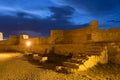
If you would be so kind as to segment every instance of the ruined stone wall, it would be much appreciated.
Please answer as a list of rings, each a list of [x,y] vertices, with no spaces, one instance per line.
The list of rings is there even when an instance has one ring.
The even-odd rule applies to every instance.
[[[28,39],[24,39],[20,40],[20,43],[18,44],[22,45],[26,45],[26,42],[29,41],[31,42],[31,45],[39,45],[40,43],[39,39],[40,40],[39,38],[30,38]]]
[[[50,42],[50,38],[31,38],[27,39],[22,39],[19,44],[21,45],[25,45],[27,41],[30,41],[31,43],[31,45],[37,45],[48,44],[49,46]]]
[[[51,44],[51,38],[40,38],[39,40],[40,44]]]
[[[64,55],[72,55],[83,54],[83,45],[81,44],[73,44],[75,45],[71,44],[56,44],[58,45],[54,45],[54,52],[55,54]]]
[[[0,45],[2,46],[3,45],[10,45],[10,41],[8,40],[2,40],[4,41],[0,41]]]
[[[34,45],[36,46],[33,45],[29,47],[28,46],[20,45],[10,45],[4,46],[4,44],[1,48],[0,46],[0,52],[19,52],[26,53],[24,52],[33,53],[46,54],[48,54],[51,50],[51,46],[49,45]]]
[[[120,42],[111,42],[113,43],[108,43],[108,58],[109,62],[115,63],[116,64],[120,64]]]
[[[50,44],[49,46],[50,40],[50,38],[29,38],[28,35],[22,35],[18,36],[9,36],[9,39],[7,40],[1,40],[0,43],[0,51],[13,51],[26,52],[27,51],[32,52],[39,53],[43,54],[49,52],[50,46],[49,48]],[[26,41],[27,42],[30,41],[31,43],[31,45],[29,46],[26,45]]]
[[[19,37],[15,36],[9,36],[9,39],[7,40],[2,40],[0,41],[0,45],[18,45],[19,41]]]
[[[119,38],[120,33],[120,29],[116,30],[112,29],[114,30],[108,30],[110,29],[106,30],[100,30],[92,33],[92,37],[93,41],[98,42],[103,42],[101,41],[105,42],[118,41],[120,41],[120,36]]]
[[[91,33],[97,30],[98,30],[98,21],[92,21],[90,25],[83,28],[71,30],[52,30],[51,33],[51,42],[55,44],[76,44],[84,42],[91,41],[92,40],[91,37]]]
[[[11,45],[18,45],[19,43],[19,36],[9,36],[8,42],[9,41]]]
[[[54,44],[60,44],[64,43],[64,30],[52,30],[51,33],[51,37],[50,35],[51,41],[51,43]]]
[[[91,34],[91,28],[92,27],[88,26],[82,29],[70,30],[64,31],[64,42],[69,44],[73,44],[72,43],[74,44],[75,43],[79,44],[78,43],[86,42],[87,40],[87,35],[90,34]]]

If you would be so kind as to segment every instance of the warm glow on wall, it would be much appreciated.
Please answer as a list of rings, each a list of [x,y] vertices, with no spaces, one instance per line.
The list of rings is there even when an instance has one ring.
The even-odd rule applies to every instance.
[[[27,46],[31,46],[31,42],[29,41],[27,41],[26,44]]]

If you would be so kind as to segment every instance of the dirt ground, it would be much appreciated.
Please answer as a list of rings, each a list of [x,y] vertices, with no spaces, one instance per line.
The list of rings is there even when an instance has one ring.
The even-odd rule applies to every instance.
[[[8,57],[9,59],[6,58],[6,60],[0,60],[0,76],[0,80],[120,80],[120,65],[111,64],[101,65],[96,66],[86,71],[73,74],[69,74],[56,72],[54,68],[54,64],[47,63],[43,65],[41,64],[31,62],[26,59],[28,58],[18,55],[13,56],[15,57]],[[0,56],[0,59],[4,58],[1,56]]]

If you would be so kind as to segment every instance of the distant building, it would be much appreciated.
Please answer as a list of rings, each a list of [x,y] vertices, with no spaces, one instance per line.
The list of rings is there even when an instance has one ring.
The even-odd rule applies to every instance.
[[[3,34],[4,33],[0,32],[0,40],[3,40]]]

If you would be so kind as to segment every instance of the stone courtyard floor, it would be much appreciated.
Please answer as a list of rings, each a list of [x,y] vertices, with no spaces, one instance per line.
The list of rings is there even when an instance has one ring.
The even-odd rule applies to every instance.
[[[116,65],[112,64],[102,65],[96,66],[86,71],[73,74],[59,73],[54,70],[54,67],[53,69],[51,68],[55,65],[48,63],[44,64],[45,67],[42,66],[44,65],[38,64],[33,64],[33,62],[28,61],[27,58],[18,53],[17,55],[13,53],[12,52],[12,56],[2,55],[2,52],[0,55],[0,80],[120,80],[120,65]],[[11,55],[11,53],[8,54]]]

